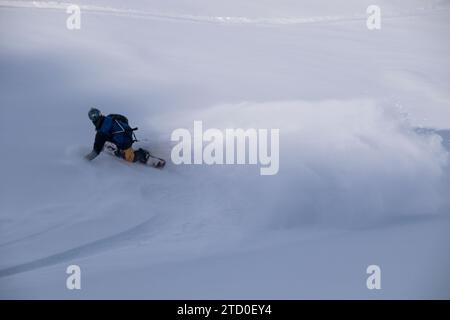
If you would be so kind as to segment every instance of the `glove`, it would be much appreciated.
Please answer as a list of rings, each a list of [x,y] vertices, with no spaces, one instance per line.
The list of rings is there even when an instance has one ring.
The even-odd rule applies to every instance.
[[[86,159],[90,161],[97,157],[99,154],[94,150],[93,149],[90,153],[85,156],[85,160]]]

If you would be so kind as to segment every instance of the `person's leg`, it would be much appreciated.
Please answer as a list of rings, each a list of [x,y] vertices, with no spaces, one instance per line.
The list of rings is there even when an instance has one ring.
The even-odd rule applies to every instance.
[[[116,155],[130,162],[140,162],[145,164],[147,161],[149,157],[149,152],[141,148],[137,149],[139,150],[133,150],[131,147],[125,150],[117,150]]]
[[[149,155],[148,151],[145,150],[141,148],[138,148],[140,149],[134,151],[134,162],[136,162],[138,161],[142,163],[147,163],[148,157],[149,159]]]
[[[131,147],[123,151],[123,156],[126,161],[132,162],[136,162],[136,158],[134,150]]]

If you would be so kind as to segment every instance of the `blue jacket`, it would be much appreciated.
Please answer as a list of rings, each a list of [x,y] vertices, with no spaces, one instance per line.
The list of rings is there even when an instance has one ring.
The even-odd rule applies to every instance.
[[[95,124],[96,130],[97,131],[94,144],[94,150],[99,154],[102,150],[106,141],[113,143],[121,150],[125,150],[131,147],[134,141],[133,136],[133,131],[128,124],[128,120],[124,116],[111,114],[113,115],[101,116]]]

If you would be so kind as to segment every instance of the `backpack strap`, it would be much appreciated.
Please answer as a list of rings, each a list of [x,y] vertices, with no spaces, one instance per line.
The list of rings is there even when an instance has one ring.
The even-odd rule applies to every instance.
[[[130,132],[132,133],[133,143],[139,141],[136,137],[134,131],[138,130],[138,127],[132,128],[130,126],[130,129],[126,129],[120,124],[120,120],[116,119],[114,119],[114,120],[121,129],[122,130],[111,133],[114,135],[115,134]],[[128,122],[126,122],[127,124],[128,126]]]
[[[134,144],[134,142],[138,142],[139,140],[137,139],[135,134],[134,131],[138,130],[138,127],[134,127],[136,128],[132,128],[133,142]]]

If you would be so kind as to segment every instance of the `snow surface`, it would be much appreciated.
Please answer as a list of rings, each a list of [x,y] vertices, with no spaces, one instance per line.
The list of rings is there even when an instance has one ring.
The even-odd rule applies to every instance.
[[[82,30],[66,30],[66,3],[55,1],[0,1],[0,126],[1,130],[0,235],[0,298],[134,298],[171,299],[425,298],[450,298],[450,217],[449,212],[450,72],[450,1],[375,1],[383,10],[382,30],[370,32],[366,27],[366,8],[374,1],[336,0],[161,1],[70,1],[82,5]],[[92,146],[94,130],[86,115],[92,105],[107,113],[125,113],[139,129],[138,136],[147,140],[140,143],[157,155],[170,159],[170,134],[175,128],[192,128],[194,119],[211,128],[280,128],[280,172],[274,176],[260,176],[257,166],[175,166],[169,161],[164,171],[129,165],[104,154],[89,164],[82,157]],[[82,290],[66,290],[66,268],[73,263],[82,269]],[[373,263],[382,269],[382,290],[366,289],[366,268]]]

